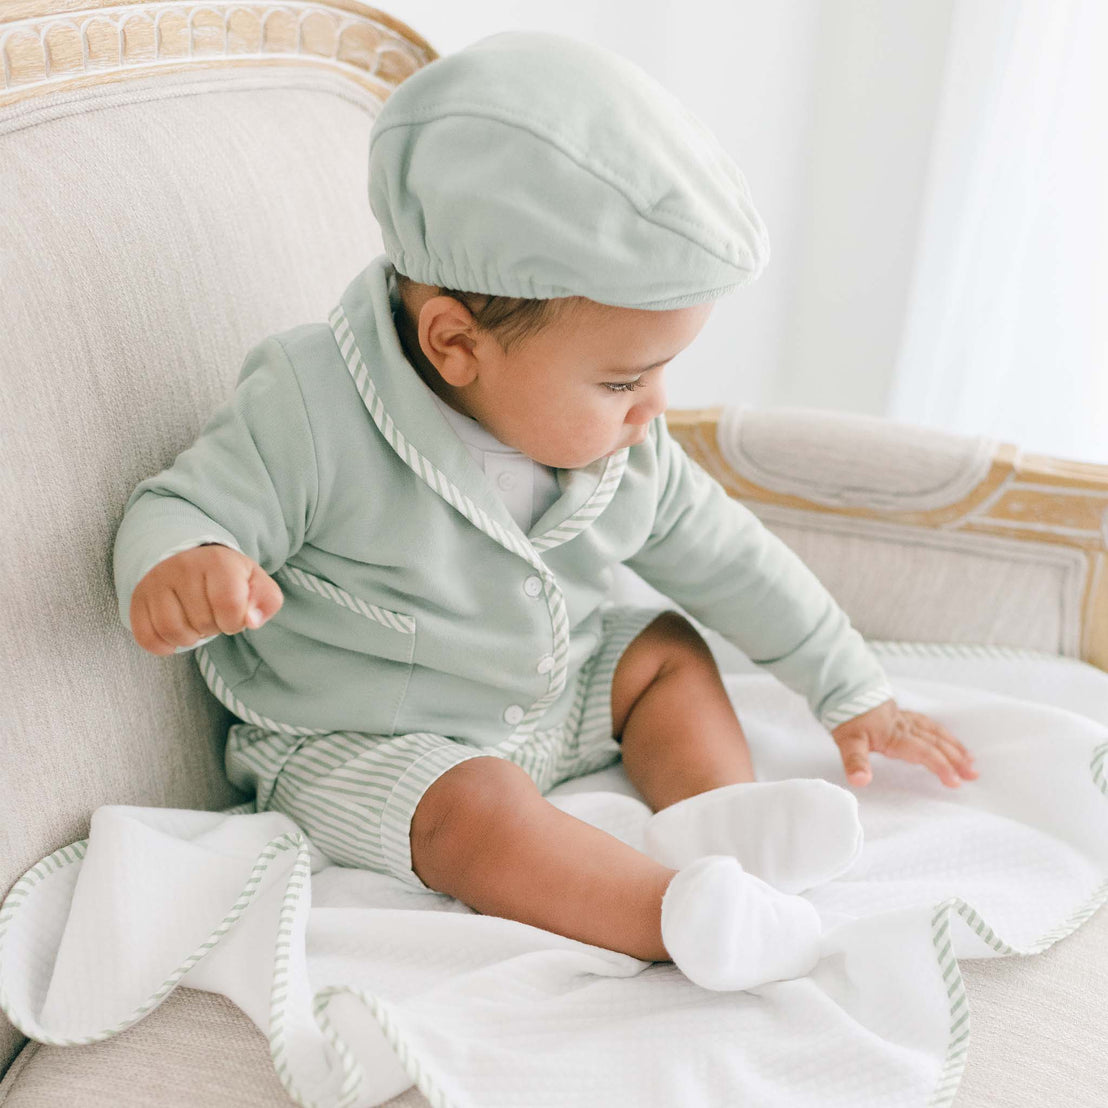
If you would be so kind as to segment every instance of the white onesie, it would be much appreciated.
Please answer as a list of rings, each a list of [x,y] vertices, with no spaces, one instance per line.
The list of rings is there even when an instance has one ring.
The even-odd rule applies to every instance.
[[[510,513],[525,534],[529,532],[533,524],[561,495],[554,468],[541,464],[502,442],[481,426],[477,420],[454,409],[422,382],[493,486],[502,497]]]

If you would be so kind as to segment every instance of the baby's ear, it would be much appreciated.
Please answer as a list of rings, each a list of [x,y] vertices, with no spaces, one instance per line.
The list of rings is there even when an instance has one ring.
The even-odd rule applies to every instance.
[[[464,387],[470,384],[478,377],[480,368],[473,355],[468,355],[457,352],[451,352],[443,356],[438,368],[441,377],[448,384],[456,388]]]
[[[436,357],[432,360],[444,382],[457,389],[470,385],[480,376],[483,366],[503,359],[503,353],[492,334],[485,334],[475,338],[471,335],[459,333],[442,337],[436,349]]]
[[[454,387],[463,387],[471,383],[478,375],[478,359],[502,359],[503,353],[492,333],[477,332],[472,316],[465,307],[452,297],[440,296],[433,298],[421,307],[419,325],[413,333],[413,341],[418,344],[420,353],[432,364],[445,382]],[[420,342],[421,333],[426,341]]]

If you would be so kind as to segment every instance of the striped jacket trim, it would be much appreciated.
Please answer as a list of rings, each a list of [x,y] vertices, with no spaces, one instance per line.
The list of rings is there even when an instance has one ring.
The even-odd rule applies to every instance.
[[[241,719],[267,730],[284,734],[301,736],[322,735],[332,733],[334,728],[313,728],[287,724],[263,715],[250,708],[233,694],[215,668],[206,645],[196,649],[195,656],[202,675],[213,695],[226,707]]]
[[[820,722],[829,730],[874,708],[888,700],[895,698],[895,693],[886,681],[835,706],[832,710],[821,712]]]
[[[625,447],[610,458],[600,482],[586,501],[569,519],[530,541],[535,550],[543,553],[570,540],[591,524],[610,502],[623,476],[627,463],[628,451]]]
[[[275,572],[274,577],[288,579],[354,612],[400,633],[414,634],[416,629],[415,620],[410,616],[369,603],[316,575],[309,573],[287,564]]]

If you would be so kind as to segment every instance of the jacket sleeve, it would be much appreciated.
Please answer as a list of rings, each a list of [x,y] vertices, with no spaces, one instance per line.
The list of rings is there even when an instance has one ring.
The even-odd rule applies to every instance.
[[[885,673],[845,614],[811,570],[747,508],[728,496],[720,484],[695,463],[669,434],[664,417],[657,418],[652,433],[657,453],[659,499],[653,528],[644,546],[625,564],[707,626],[719,632],[755,662],[805,698],[817,719],[829,730],[893,697]]]
[[[170,555],[207,542],[222,543],[248,556],[270,575],[304,544],[318,500],[318,472],[314,441],[301,390],[282,343],[272,335],[248,350],[232,396],[212,414],[191,446],[182,451],[169,467],[139,483],[130,496],[114,541],[113,564],[120,618],[130,631],[130,601],[136,586],[152,567]]]

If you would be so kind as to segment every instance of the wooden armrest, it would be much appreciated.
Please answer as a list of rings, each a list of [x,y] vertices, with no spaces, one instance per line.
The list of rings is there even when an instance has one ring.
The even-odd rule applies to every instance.
[[[1058,545],[1080,552],[1085,562],[1084,597],[1082,606],[1080,657],[1108,671],[1108,466],[1024,453],[1012,444],[998,444],[986,475],[970,493],[952,504],[924,511],[899,511],[851,506],[834,506],[761,487],[738,474],[727,462],[719,444],[718,430],[723,407],[667,411],[667,424],[675,440],[733,497],[743,501],[950,532],[973,533]]]

